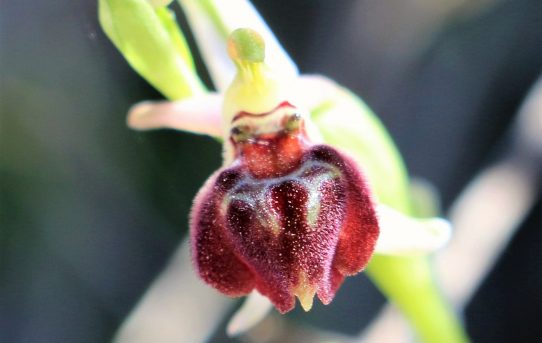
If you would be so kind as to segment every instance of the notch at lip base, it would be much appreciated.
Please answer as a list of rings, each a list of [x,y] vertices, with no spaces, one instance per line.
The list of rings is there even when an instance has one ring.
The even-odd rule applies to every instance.
[[[264,117],[268,115],[273,113],[279,109],[284,108],[289,108],[296,109],[297,107],[291,104],[287,101],[283,101],[277,106],[271,110],[267,112],[261,113],[249,113],[251,112],[242,111],[235,115],[233,119],[232,118],[232,123],[233,123],[238,120],[245,117]]]

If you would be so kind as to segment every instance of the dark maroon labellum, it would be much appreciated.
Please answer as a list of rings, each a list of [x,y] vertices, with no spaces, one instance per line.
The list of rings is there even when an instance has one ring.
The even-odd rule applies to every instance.
[[[379,233],[377,221],[367,186],[355,162],[329,146],[319,145],[313,147],[293,149],[299,157],[288,169],[268,161],[267,168],[263,157],[255,166],[246,160],[250,156],[250,151],[241,154],[243,163],[235,163],[232,167],[220,170],[209,179],[196,198],[192,214],[191,226],[194,261],[198,272],[202,279],[227,295],[240,296],[248,294],[255,288],[268,298],[282,314],[294,308],[296,295],[306,310],[310,309],[314,293],[325,305],[331,301],[345,276],[356,274],[364,268],[370,259]],[[276,144],[289,144],[286,137],[274,138]],[[253,145],[242,149],[259,149]],[[273,153],[265,159],[273,160]]]

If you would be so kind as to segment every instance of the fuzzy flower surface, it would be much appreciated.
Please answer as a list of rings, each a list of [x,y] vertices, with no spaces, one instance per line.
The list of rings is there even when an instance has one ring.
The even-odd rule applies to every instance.
[[[171,10],[165,6],[170,1],[130,0],[98,0],[100,22],[105,32],[133,68],[170,100],[138,103],[131,109],[127,121],[131,129],[142,130],[166,128],[207,135],[223,142],[223,165],[206,182],[195,199],[190,222],[192,253],[196,271],[203,281],[229,296],[251,295],[228,324],[228,334],[240,334],[262,319],[273,305],[282,313],[294,308],[296,296],[304,309],[310,309],[315,295],[328,304],[345,278],[366,268],[369,278],[406,314],[423,341],[466,341],[460,324],[443,299],[432,277],[427,255],[441,248],[449,240],[451,228],[446,220],[434,217],[420,218],[413,209],[409,180],[400,155],[382,124],[360,98],[331,80],[321,76],[302,75],[249,0],[179,0],[217,92],[209,92],[199,78],[188,46]],[[239,27],[250,27],[260,34],[244,29],[231,36],[227,45],[226,38]]]
[[[259,180],[254,178],[254,174],[245,165],[224,169],[212,177],[196,199],[191,227],[192,233],[193,255],[197,270],[202,279],[225,294],[232,296],[248,295],[253,289],[268,297],[278,310],[283,313],[293,309],[295,303],[294,296],[298,297],[304,309],[310,310],[315,292],[325,305],[330,302],[345,276],[355,274],[365,267],[372,253],[378,234],[378,225],[363,178],[351,162],[335,150],[324,144],[307,149],[300,157],[296,168],[287,173]]]
[[[316,143],[311,139],[305,124],[306,111],[297,107],[280,89],[263,64],[264,47],[262,38],[252,30],[238,28],[229,38],[229,54],[238,66],[238,75],[226,94],[224,114],[229,128],[224,137],[227,161],[226,165],[210,177],[195,199],[191,223],[192,253],[196,269],[203,280],[225,294],[232,296],[247,295],[255,289],[270,300],[280,312],[284,313],[294,308],[296,295],[305,311],[311,309],[315,292],[324,304],[330,303],[345,276],[356,274],[364,268],[372,255],[379,232],[378,223],[367,184],[355,162],[330,146]]]

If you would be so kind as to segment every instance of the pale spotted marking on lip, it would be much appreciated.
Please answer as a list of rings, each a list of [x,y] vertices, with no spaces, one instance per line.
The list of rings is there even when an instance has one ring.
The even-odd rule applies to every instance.
[[[273,109],[267,112],[261,113],[251,113],[246,111],[242,111],[235,115],[232,120],[231,123],[233,124],[234,122],[239,120],[245,117],[256,117],[261,118],[269,115],[272,114],[278,110],[283,109],[296,109],[296,107],[291,104],[287,101],[284,101],[281,103]]]
[[[284,176],[271,179],[255,179],[249,176],[245,176],[236,186],[226,193],[220,207],[220,212],[225,216],[230,204],[234,201],[240,201],[255,211],[257,219],[263,227],[267,227],[277,236],[282,230],[280,223],[280,214],[276,213],[272,210],[272,206],[267,206],[266,203],[272,188],[290,181],[294,181],[307,190],[308,198],[306,202],[307,211],[306,218],[309,227],[314,230],[320,211],[320,194],[319,190],[324,182],[337,179],[342,175],[337,167],[330,164],[319,162],[307,162],[301,168],[290,174]]]

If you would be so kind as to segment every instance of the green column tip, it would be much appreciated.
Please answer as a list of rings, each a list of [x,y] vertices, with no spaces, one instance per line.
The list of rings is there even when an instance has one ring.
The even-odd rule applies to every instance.
[[[231,33],[228,40],[228,53],[231,59],[238,62],[243,62],[260,63],[264,61],[265,57],[265,44],[264,40],[260,34],[253,30],[248,28],[239,28]]]

